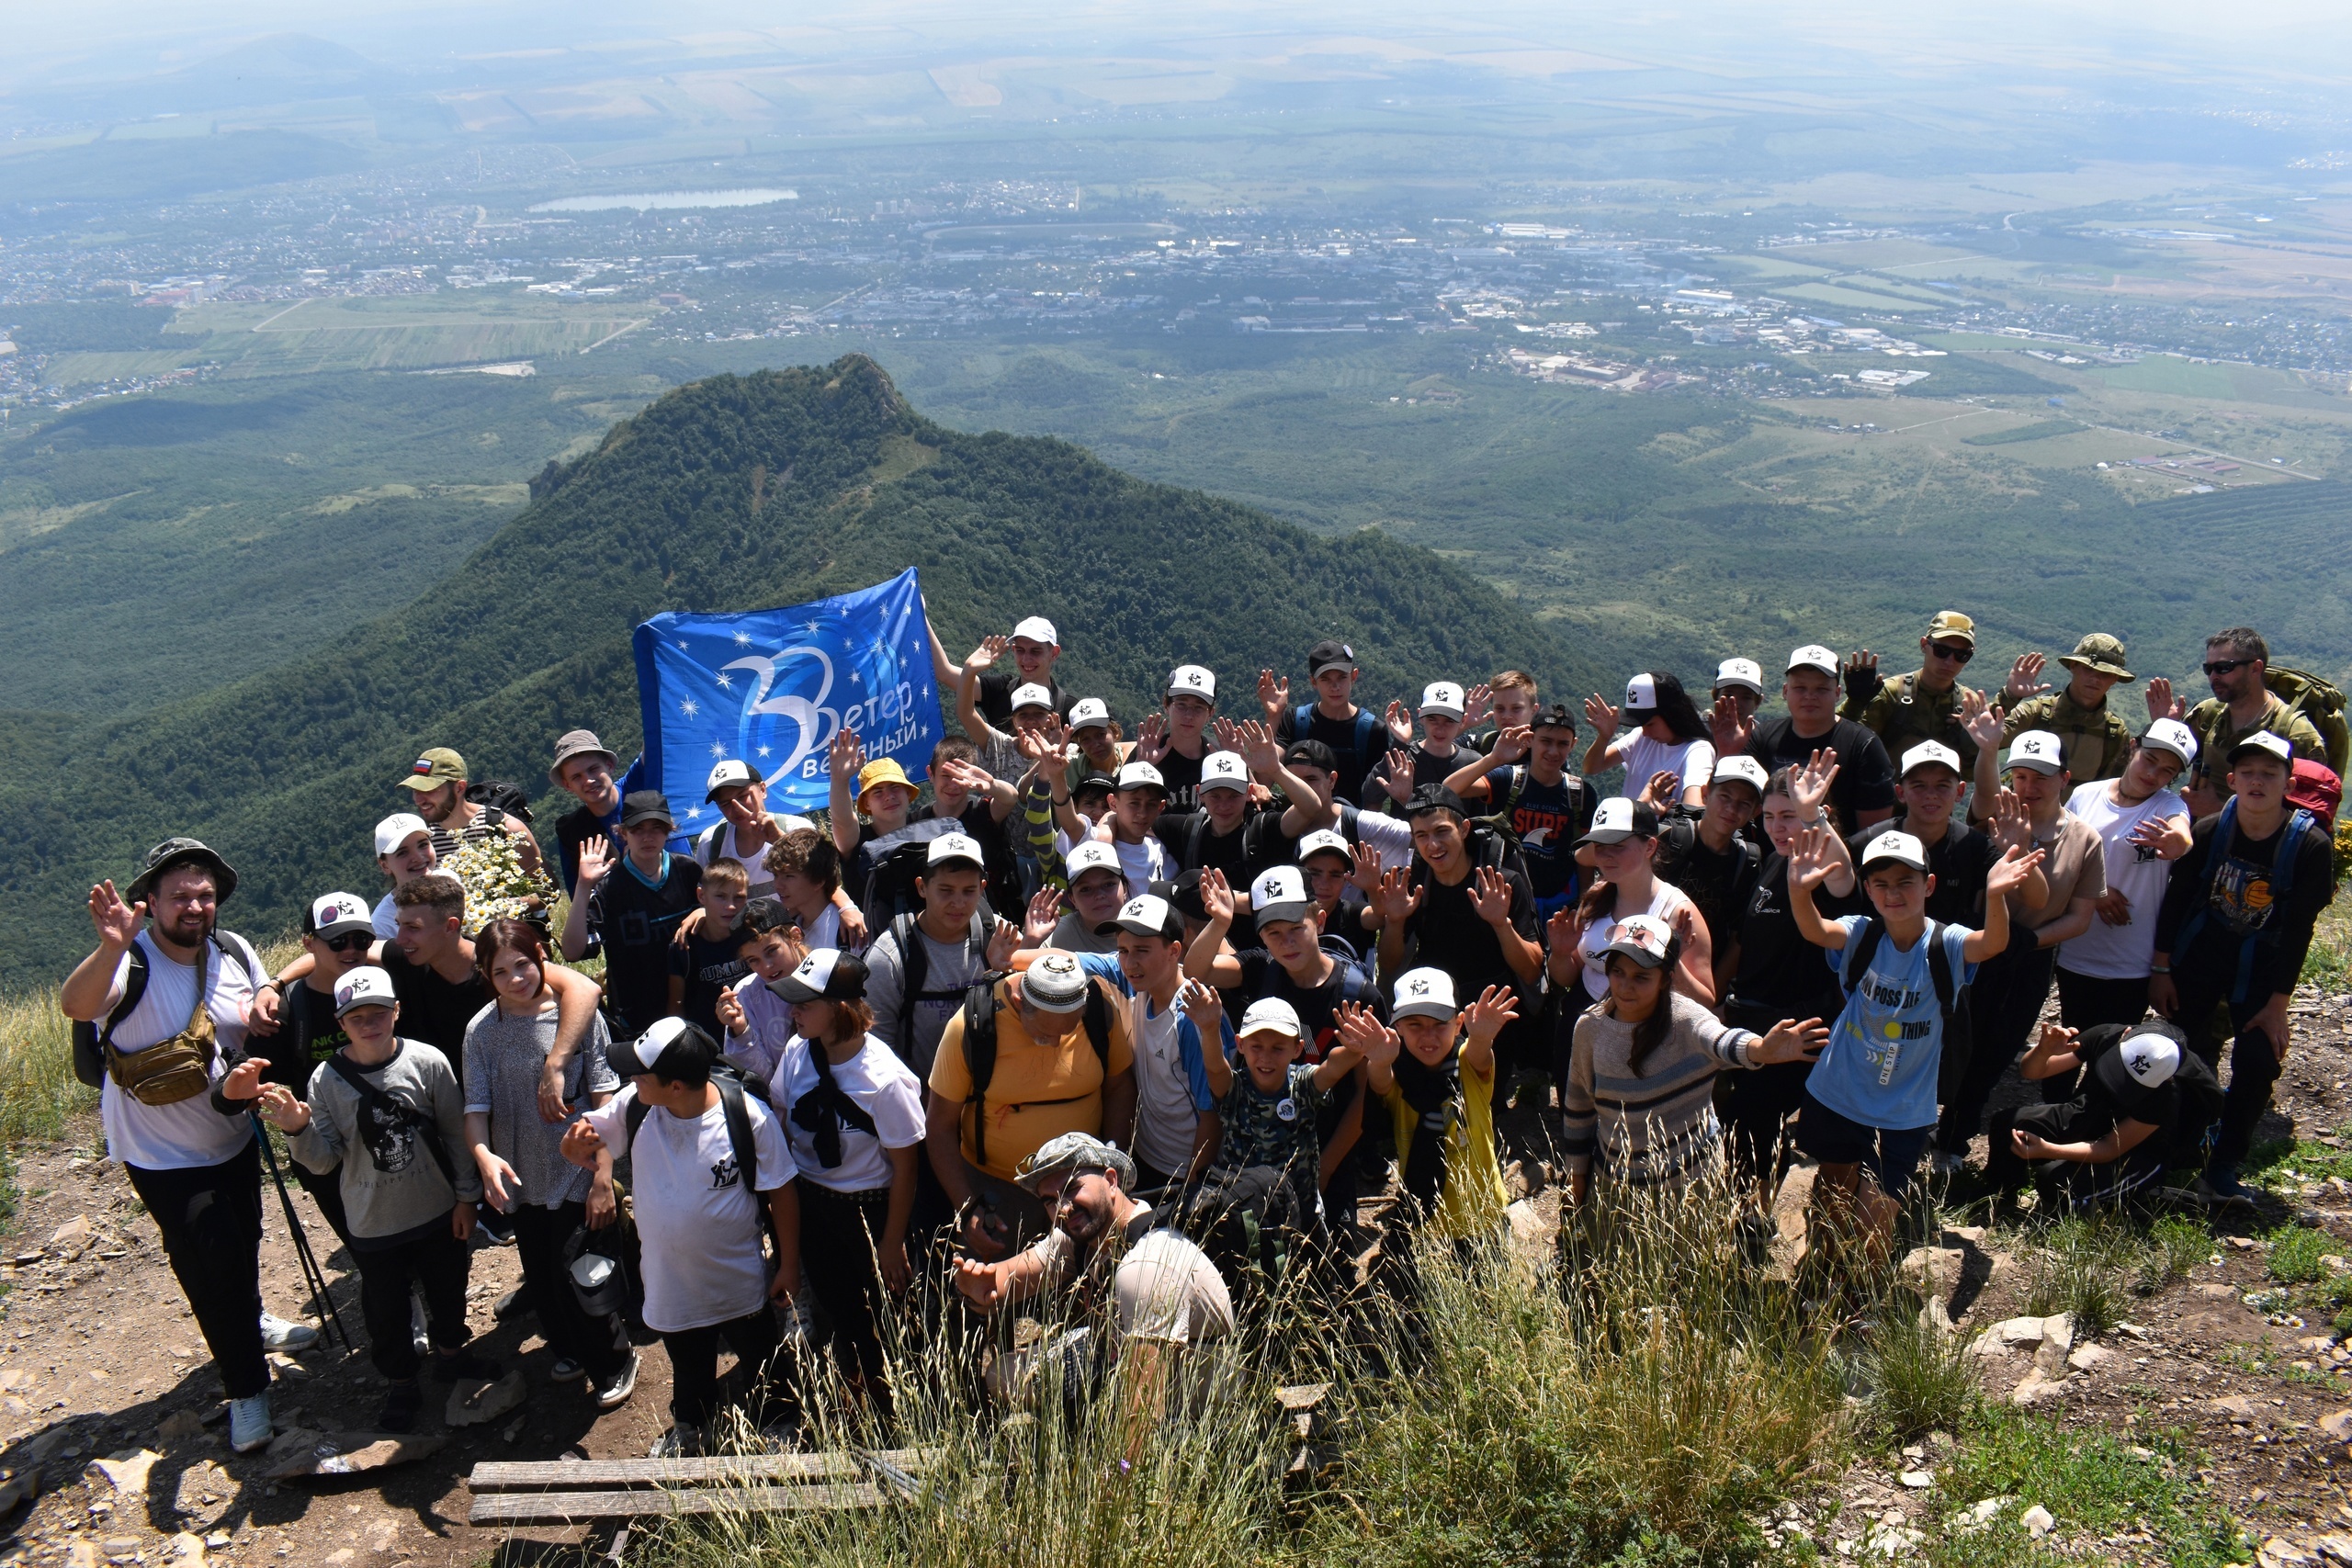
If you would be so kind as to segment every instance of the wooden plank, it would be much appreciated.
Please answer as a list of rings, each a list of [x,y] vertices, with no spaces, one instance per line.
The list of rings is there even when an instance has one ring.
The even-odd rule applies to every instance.
[[[604,1518],[690,1517],[726,1512],[771,1512],[874,1508],[882,1506],[882,1494],[870,1483],[752,1486],[674,1491],[622,1490],[492,1494],[474,1498],[469,1521],[474,1525],[582,1522]]]
[[[1328,1382],[1311,1384],[1283,1386],[1275,1391],[1277,1402],[1285,1414],[1317,1409],[1335,1386]]]
[[[625,1460],[476,1463],[468,1483],[476,1494],[536,1489],[573,1489],[816,1481],[854,1477],[865,1472],[856,1457],[845,1452],[653,1460]],[[931,1448],[881,1450],[876,1457],[914,1475],[935,1467],[944,1450]]]

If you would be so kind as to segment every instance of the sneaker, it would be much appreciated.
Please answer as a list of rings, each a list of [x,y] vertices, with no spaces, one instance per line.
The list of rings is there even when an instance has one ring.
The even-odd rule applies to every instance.
[[[1930,1170],[1933,1176],[1946,1179],[1957,1178],[1967,1170],[1965,1157],[1956,1153],[1944,1153],[1939,1152],[1931,1156]]]
[[[577,1381],[585,1375],[586,1369],[582,1363],[568,1356],[559,1358],[550,1368],[548,1375],[550,1382],[560,1383]]]
[[[416,1379],[411,1378],[390,1383],[378,1423],[379,1430],[394,1433],[406,1433],[413,1430],[422,1404],[422,1395]]]
[[[436,1353],[428,1359],[436,1381],[481,1380],[492,1382],[502,1376],[502,1368],[498,1363],[466,1349],[448,1354]]]
[[[492,1308],[494,1319],[503,1321],[535,1311],[527,1298],[526,1287],[519,1286],[496,1299]]]
[[[614,1409],[626,1403],[632,1396],[639,1370],[639,1357],[632,1348],[626,1362],[613,1372],[594,1381],[596,1405],[603,1410]]]
[[[2208,1170],[2195,1186],[2199,1195],[2224,1205],[2253,1207],[2254,1195],[2238,1178],[2234,1169],[2227,1167],[2216,1167]]]
[[[649,1450],[649,1457],[654,1459],[698,1458],[702,1449],[702,1439],[698,1429],[687,1425],[678,1423],[657,1438]]]
[[[249,1453],[265,1448],[273,1440],[274,1433],[269,1393],[264,1392],[230,1401],[230,1442],[233,1452]]]
[[[265,1311],[258,1319],[265,1350],[295,1352],[313,1348],[319,1341],[319,1332],[308,1324],[283,1319]]]
[[[508,1247],[515,1245],[515,1235],[510,1220],[506,1216],[485,1203],[477,1206],[476,1235],[483,1239],[483,1245]]]

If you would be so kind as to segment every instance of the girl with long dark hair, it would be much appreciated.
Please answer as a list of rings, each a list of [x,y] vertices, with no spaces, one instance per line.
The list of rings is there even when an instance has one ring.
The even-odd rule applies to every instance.
[[[1672,802],[1696,808],[1713,773],[1716,758],[1710,730],[1677,676],[1667,671],[1645,671],[1630,679],[1622,710],[1596,693],[1587,698],[1584,710],[1594,733],[1580,771],[1589,778],[1619,765],[1625,769],[1624,795],[1639,798],[1660,773],[1673,775]],[[1631,727],[1623,736],[1617,733],[1621,722]]]

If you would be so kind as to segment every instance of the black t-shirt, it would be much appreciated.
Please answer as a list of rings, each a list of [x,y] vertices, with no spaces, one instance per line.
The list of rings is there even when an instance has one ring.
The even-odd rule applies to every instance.
[[[243,1047],[222,1051],[223,1074],[247,1058],[257,1057],[268,1062],[260,1081],[285,1085],[305,1102],[313,1070],[348,1043],[348,1035],[335,1015],[333,995],[316,990],[305,979],[285,987],[280,998],[278,1032],[268,1036],[248,1034]],[[232,1113],[241,1113],[257,1102],[228,1102],[215,1096],[216,1110],[226,1106]]]
[[[469,966],[464,979],[452,983],[428,965],[411,963],[397,946],[386,943],[381,964],[390,977],[400,1005],[399,1035],[435,1046],[448,1058],[462,1085],[466,1076],[462,1057],[465,1031],[475,1015],[494,1000],[494,991],[478,971]]]
[[[602,942],[606,959],[604,1007],[616,1037],[635,1038],[669,1011],[670,950],[678,924],[695,907],[702,868],[684,854],[669,854],[666,877],[658,885],[649,885],[626,858],[610,871],[591,894],[587,919]]]
[[[1007,729],[1012,712],[1011,694],[1022,685],[1031,683],[1015,670],[1012,671],[989,671],[982,674],[978,681],[978,705],[982,715],[1000,729]],[[1066,721],[1076,700],[1068,694],[1056,680],[1048,679],[1047,685],[1055,710]]]
[[[2120,1100],[2101,1080],[2093,1065],[2108,1053],[2118,1048],[2128,1031],[2122,1024],[2105,1024],[2085,1032],[2075,1044],[2082,1068],[2081,1091],[2070,1109],[2067,1141],[2094,1141],[2112,1131],[2120,1121],[2127,1119],[2163,1129],[2170,1127],[2179,1117],[2180,1073],[2152,1090],[2134,1086],[2132,1094]]]
[[[1976,828],[1962,828],[1956,814],[1940,839],[1926,846],[1929,869],[1937,883],[1927,901],[1926,914],[1933,920],[1967,929],[1982,928],[1986,882],[1990,868],[2000,860],[2001,851],[1989,836]],[[1835,901],[1837,913],[1871,914],[1874,910],[1861,884],[1860,866],[1863,852],[1872,839],[1888,830],[1910,831],[1905,816],[1849,836],[1847,848],[1855,866],[1856,886],[1849,897]],[[1816,901],[1826,916],[1832,901],[1825,898]]]
[[[1508,810],[1510,829],[1518,837],[1532,893],[1539,901],[1561,899],[1577,893],[1580,869],[1574,857],[1575,841],[1589,830],[1598,803],[1595,792],[1583,779],[1565,773],[1558,784],[1545,785],[1522,763],[1496,768],[1487,775],[1490,795],[1484,809],[1498,815]],[[1515,801],[1511,787],[1515,775],[1521,780]]]
[[[1414,785],[1442,784],[1452,774],[1475,760],[1472,752],[1458,744],[1442,757],[1433,754],[1417,742],[1408,750]],[[1385,783],[1389,776],[1388,761],[1385,754],[1376,765],[1371,769],[1356,795],[1366,809],[1390,810],[1395,805]]]
[[[718,1040],[725,1039],[717,1021],[716,1001],[720,991],[749,972],[749,965],[738,955],[743,938],[738,931],[715,940],[706,940],[698,930],[683,947],[673,942],[669,949],[671,975],[685,981],[679,1014]]]
[[[1834,1021],[1845,1001],[1825,951],[1804,939],[1789,907],[1787,859],[1775,852],[1767,857],[1737,925],[1738,962],[1731,987],[1732,1009],[1757,1009],[1755,1016],[1770,1015],[1770,1021],[1816,1017]],[[1755,1027],[1750,1017],[1733,1017],[1743,1027]]]
[[[568,895],[576,891],[581,846],[589,839],[601,833],[612,838],[616,853],[619,848],[616,831],[620,814],[618,803],[608,816],[600,817],[582,805],[565,815],[557,821],[560,868],[562,885]]]
[[[1477,880],[1476,868],[1456,886],[1444,886],[1417,855],[1413,863],[1413,886],[1424,889],[1420,908],[1407,919],[1408,967],[1432,966],[1444,970],[1454,981],[1457,1004],[1465,1008],[1489,985],[1524,985],[1504,957],[1495,931],[1478,915],[1470,899]],[[1529,942],[1539,940],[1532,892],[1523,873],[1507,870],[1502,873],[1511,888],[1510,926]]]
[[[1689,829],[1689,844],[1680,848],[1669,866],[1662,854],[1657,875],[1688,895],[1705,919],[1713,943],[1720,948],[1734,933],[1754,891],[1762,863],[1752,848],[1736,837],[1722,852],[1710,849],[1693,823]]]
[[[2222,865],[2213,864],[2213,843],[2221,819],[2219,813],[2193,824],[2191,851],[2172,865],[2156,927],[2156,949],[2169,953],[2175,966],[2225,974],[2234,987],[2240,956],[2249,934],[2258,939],[2245,996],[2255,999],[2294,989],[2320,913],[2334,897],[2332,846],[2325,831],[2314,825],[2298,842],[2284,894],[2278,892],[2276,874],[2281,837],[2293,821],[2291,812],[2278,829],[2258,840],[2234,829]],[[2185,945],[2180,939],[2188,921],[2201,908],[2205,918]]]
[[[1317,740],[1330,749],[1336,760],[1336,795],[1342,800],[1357,800],[1365,777],[1381,760],[1392,741],[1385,725],[1377,715],[1358,707],[1356,716],[1342,720],[1330,719],[1317,706],[1310,706],[1310,719],[1304,735],[1298,734],[1295,705],[1285,709],[1276,722],[1275,739],[1284,748],[1301,739]]]
[[[1883,740],[1870,728],[1850,720],[1838,719],[1826,736],[1805,739],[1795,734],[1793,718],[1785,716],[1758,723],[1745,753],[1772,773],[1783,766],[1804,766],[1815,750],[1830,749],[1836,755],[1839,772],[1829,788],[1828,806],[1842,832],[1857,831],[1860,813],[1886,810],[1895,806],[1895,773]]]
[[[1171,746],[1155,765],[1162,776],[1166,791],[1165,808],[1170,812],[1187,812],[1195,807],[1206,750],[1200,758],[1187,757]],[[1204,747],[1209,744],[1204,738]]]

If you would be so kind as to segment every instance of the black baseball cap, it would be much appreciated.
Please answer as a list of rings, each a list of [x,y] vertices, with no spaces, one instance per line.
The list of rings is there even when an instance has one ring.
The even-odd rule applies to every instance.
[[[1192,919],[1205,921],[1207,917],[1200,894],[1201,871],[1195,869],[1184,872],[1175,878],[1153,881],[1148,891],[1162,899],[1180,915]]]
[[[1578,728],[1570,710],[1565,704],[1555,703],[1539,709],[1531,720],[1531,729],[1563,728],[1574,735]]]
[[[662,793],[657,790],[640,790],[628,793],[624,798],[619,826],[626,829],[649,820],[657,820],[674,828],[675,819]]]
[[[1448,810],[1465,819],[1469,814],[1465,804],[1457,793],[1442,784],[1423,784],[1416,787],[1404,806],[1403,814],[1408,818],[1441,809]]]
[[[1307,658],[1310,677],[1317,676],[1329,669],[1353,670],[1357,665],[1351,647],[1337,639],[1327,638],[1317,642],[1310,649]]]
[[[1113,776],[1098,772],[1092,772],[1082,776],[1072,787],[1072,795],[1100,792],[1105,794],[1114,793],[1117,787],[1116,780]]]
[[[1327,773],[1338,773],[1337,756],[1328,743],[1313,739],[1300,739],[1294,741],[1283,753],[1284,763],[1302,762]]]
[[[625,1078],[649,1073],[673,1082],[691,1076],[698,1069],[705,1074],[721,1058],[718,1045],[707,1032],[686,1020],[673,1016],[659,1020],[642,1034],[630,1040],[614,1040],[607,1048],[607,1061],[617,1075]]]

